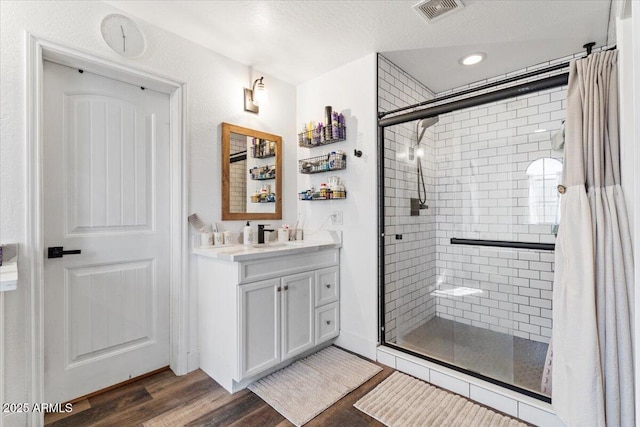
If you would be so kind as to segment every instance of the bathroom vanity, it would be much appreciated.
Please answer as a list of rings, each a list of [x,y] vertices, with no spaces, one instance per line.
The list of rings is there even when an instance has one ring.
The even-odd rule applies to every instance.
[[[218,249],[195,249],[194,253],[198,255],[198,295],[200,367],[227,390],[232,393],[242,389],[251,382],[328,343],[339,334],[339,249],[341,245],[339,236],[325,232],[324,239],[246,247],[239,245]]]

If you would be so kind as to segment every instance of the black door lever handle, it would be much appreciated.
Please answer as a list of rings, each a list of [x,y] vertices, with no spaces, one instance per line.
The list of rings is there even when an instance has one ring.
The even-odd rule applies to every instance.
[[[81,250],[66,250],[68,251],[63,250],[63,247],[48,247],[48,258],[60,258],[64,256],[65,255],[77,254],[81,254]]]

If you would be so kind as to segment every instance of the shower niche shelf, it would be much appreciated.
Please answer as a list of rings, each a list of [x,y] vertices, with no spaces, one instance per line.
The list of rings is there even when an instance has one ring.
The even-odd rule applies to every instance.
[[[346,169],[347,165],[346,160],[346,155],[341,152],[331,152],[333,153],[299,160],[299,172],[302,174],[311,174],[336,171]]]

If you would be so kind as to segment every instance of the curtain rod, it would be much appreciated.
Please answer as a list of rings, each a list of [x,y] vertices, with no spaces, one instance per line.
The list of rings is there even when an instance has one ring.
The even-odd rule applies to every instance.
[[[563,69],[569,67],[570,61],[558,64],[507,78],[480,86],[459,91],[407,106],[383,112],[378,112],[378,118],[380,119],[388,115],[412,109],[468,94],[495,87],[505,84],[535,76]],[[586,50],[586,59],[592,52],[592,48],[596,44],[592,42],[586,44],[583,46]],[[604,51],[615,50],[618,46],[614,45],[613,46],[602,50]]]
[[[487,93],[449,102],[439,105],[391,117],[383,118],[378,120],[379,127],[385,127],[431,117],[458,110],[515,97],[529,93],[566,85],[568,82],[569,72],[517,85]]]

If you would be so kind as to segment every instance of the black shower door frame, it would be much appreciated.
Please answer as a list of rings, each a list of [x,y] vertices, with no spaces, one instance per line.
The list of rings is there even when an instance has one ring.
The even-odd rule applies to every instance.
[[[385,173],[384,159],[385,141],[385,129],[391,126],[428,118],[463,109],[512,98],[530,93],[567,85],[568,81],[568,72],[520,84],[465,98],[449,100],[493,87],[499,86],[519,80],[559,70],[568,67],[570,63],[564,63],[531,72],[446,96],[441,99],[437,98],[417,104],[388,112],[378,113],[378,258],[379,327],[378,331],[380,344],[469,375],[545,402],[550,403],[550,398],[531,391],[431,357],[413,351],[389,342],[385,341],[385,270],[385,189],[384,185]],[[415,109],[410,112],[388,116],[392,113],[396,113],[409,109]],[[491,246],[508,247],[507,242],[502,242]],[[427,104],[438,104],[430,107],[414,110]],[[517,242],[520,246],[516,247],[523,248],[522,243]],[[554,248],[550,247],[545,249],[551,250]]]

